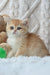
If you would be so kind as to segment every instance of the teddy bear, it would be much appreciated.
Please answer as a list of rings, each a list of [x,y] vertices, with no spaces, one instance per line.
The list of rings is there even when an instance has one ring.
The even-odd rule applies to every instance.
[[[7,15],[0,15],[0,47],[4,49],[6,51],[6,55],[8,55],[8,54],[11,49],[11,47],[6,43],[8,36],[7,38],[6,31],[6,27],[7,21],[6,21],[9,16]]]
[[[6,31],[6,22],[4,20],[3,16],[0,15],[0,32],[5,31]]]
[[[0,32],[0,44],[5,42],[6,44],[7,37],[6,32],[2,32],[4,31]]]

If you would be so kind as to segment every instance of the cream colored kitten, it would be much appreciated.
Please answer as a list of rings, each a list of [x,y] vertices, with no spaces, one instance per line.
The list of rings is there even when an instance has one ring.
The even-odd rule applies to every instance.
[[[12,49],[8,55],[7,57],[17,56],[21,55],[28,56],[43,56],[41,57],[48,55],[49,54],[48,51],[43,42],[36,34],[30,33],[28,31],[28,25],[26,24],[28,24],[27,20],[22,21],[24,20],[13,20],[9,21],[9,23],[7,25],[6,29],[8,37],[7,42],[11,47]]]

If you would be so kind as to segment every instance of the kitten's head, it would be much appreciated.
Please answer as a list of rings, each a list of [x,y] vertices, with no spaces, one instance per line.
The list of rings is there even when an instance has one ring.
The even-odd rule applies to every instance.
[[[28,30],[28,24],[27,26],[28,22],[25,18],[25,20],[12,20],[7,23],[7,25],[6,29],[8,37],[12,37],[10,36],[15,37],[25,36],[27,34]]]

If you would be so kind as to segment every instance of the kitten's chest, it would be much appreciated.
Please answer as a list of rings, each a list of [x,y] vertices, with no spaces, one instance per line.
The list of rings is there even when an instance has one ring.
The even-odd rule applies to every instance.
[[[8,38],[7,43],[11,46],[13,50],[16,50],[20,48],[21,44],[21,40],[14,38]]]

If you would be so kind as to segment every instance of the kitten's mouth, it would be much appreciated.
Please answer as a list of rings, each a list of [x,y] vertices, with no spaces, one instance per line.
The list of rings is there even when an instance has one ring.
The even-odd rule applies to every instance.
[[[13,34],[16,34],[16,32],[13,32]]]

